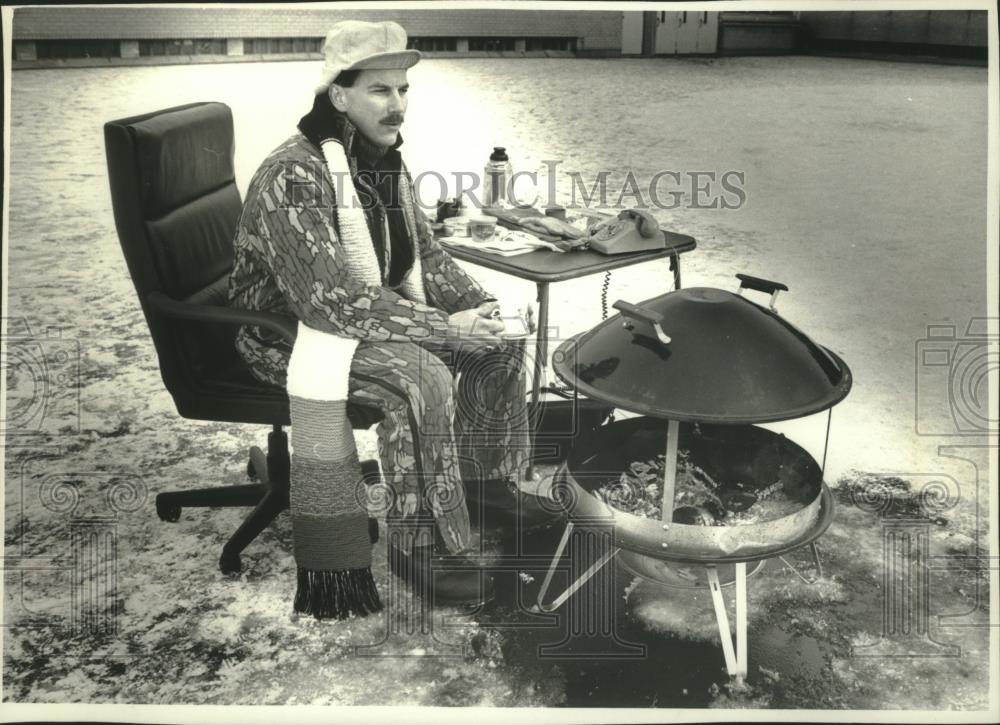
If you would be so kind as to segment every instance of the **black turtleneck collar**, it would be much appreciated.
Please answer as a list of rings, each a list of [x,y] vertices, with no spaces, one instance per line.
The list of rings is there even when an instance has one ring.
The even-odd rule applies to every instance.
[[[389,151],[396,151],[403,142],[400,134],[394,144],[388,147],[375,144],[365,137],[349,119],[347,115],[337,110],[333,105],[327,92],[315,95],[313,107],[299,122],[298,129],[309,141],[319,148],[322,142],[331,138],[339,140],[344,147],[346,156],[356,158],[359,169],[373,169],[377,167]]]

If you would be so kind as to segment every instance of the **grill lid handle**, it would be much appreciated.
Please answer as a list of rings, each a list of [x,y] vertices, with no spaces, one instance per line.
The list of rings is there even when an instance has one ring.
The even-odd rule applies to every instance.
[[[739,273],[735,275],[741,282],[740,286],[736,292],[741,295],[744,288],[771,294],[771,298],[769,306],[772,311],[777,312],[775,304],[779,291],[788,291],[789,287],[782,283]]]
[[[661,326],[663,319],[661,313],[629,303],[623,300],[618,300],[613,304],[613,308],[619,310],[623,318],[623,326],[630,330],[634,327],[633,322],[639,322],[647,324],[651,327],[657,339],[665,345],[671,344],[671,338],[664,331]]]

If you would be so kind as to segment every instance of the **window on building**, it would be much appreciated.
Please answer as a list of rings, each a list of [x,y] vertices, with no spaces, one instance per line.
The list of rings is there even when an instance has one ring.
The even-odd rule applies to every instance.
[[[227,51],[227,41],[224,39],[200,39],[195,41],[195,53],[201,55],[225,55]]]
[[[159,39],[157,40],[138,40],[139,56],[169,56],[192,55],[226,55],[226,39]]]
[[[244,38],[244,54],[259,54],[263,55],[274,54],[307,53],[317,53],[321,51],[323,38]]]
[[[568,37],[538,37],[534,38],[526,38],[526,42],[525,46],[527,51],[575,51],[576,39]]]
[[[513,51],[515,48],[515,42],[514,38],[504,37],[474,37],[469,39],[469,51]]]
[[[117,57],[119,53],[119,40],[83,40],[67,39],[65,40],[42,40],[36,41],[36,57],[40,59],[77,58],[104,58]]]
[[[453,37],[411,37],[408,41],[408,48],[415,49],[421,51],[438,51],[453,52],[457,50],[457,39]]]

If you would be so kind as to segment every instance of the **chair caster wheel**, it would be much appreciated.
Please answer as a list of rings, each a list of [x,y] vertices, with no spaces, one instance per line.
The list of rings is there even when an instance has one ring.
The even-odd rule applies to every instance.
[[[219,567],[221,572],[226,575],[239,574],[242,569],[242,564],[240,555],[231,553],[224,550],[219,560]]]
[[[156,502],[156,511],[159,519],[168,522],[178,522],[183,508],[181,506],[165,504],[158,500]]]

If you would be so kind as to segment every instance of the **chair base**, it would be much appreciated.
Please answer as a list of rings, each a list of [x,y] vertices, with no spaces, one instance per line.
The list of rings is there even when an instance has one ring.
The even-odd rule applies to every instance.
[[[247,473],[251,479],[257,479],[257,483],[232,486],[168,492],[158,494],[155,501],[157,514],[162,521],[177,522],[184,507],[221,507],[254,506],[252,510],[224,546],[219,561],[219,567],[223,574],[237,574],[242,570],[241,552],[289,506],[290,464],[287,435],[278,425],[269,435],[267,454],[257,446],[250,449]],[[379,476],[378,462],[372,460],[361,462],[365,480]],[[378,522],[369,518],[369,536],[374,544],[378,539]]]

